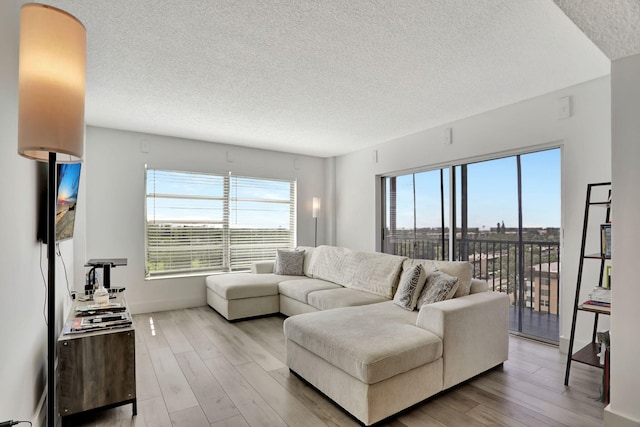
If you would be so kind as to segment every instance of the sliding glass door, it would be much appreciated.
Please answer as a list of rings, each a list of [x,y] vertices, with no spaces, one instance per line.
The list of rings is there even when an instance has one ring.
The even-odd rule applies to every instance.
[[[448,259],[449,243],[449,171],[440,169],[411,174],[385,178],[383,187],[384,195],[385,225],[383,231],[383,252],[422,259]]]
[[[514,332],[553,342],[558,342],[560,221],[560,149],[551,149],[418,173],[384,178],[385,224],[383,235],[383,248],[385,252],[418,258],[467,260],[473,264],[474,277],[488,281],[491,290],[508,293],[510,300],[510,329]],[[451,236],[449,229],[456,230]]]

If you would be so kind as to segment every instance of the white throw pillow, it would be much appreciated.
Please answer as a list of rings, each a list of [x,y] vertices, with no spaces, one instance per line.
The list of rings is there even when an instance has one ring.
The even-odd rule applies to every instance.
[[[436,270],[427,275],[426,282],[417,302],[417,308],[419,309],[423,306],[429,304],[450,299],[454,296],[458,287],[459,279],[437,270]]]
[[[422,265],[418,264],[402,274],[399,285],[393,300],[395,304],[409,311],[413,311],[416,307],[417,301],[422,289],[425,284],[426,274]]]
[[[305,251],[287,251],[278,249],[274,269],[274,273],[280,275],[298,275],[300,276],[304,274],[303,269]]]

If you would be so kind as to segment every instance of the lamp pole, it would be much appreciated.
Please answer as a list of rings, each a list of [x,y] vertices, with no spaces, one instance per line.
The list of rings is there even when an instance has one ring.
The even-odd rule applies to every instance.
[[[47,399],[47,420],[48,426],[54,426],[55,414],[55,367],[56,345],[57,341],[55,319],[56,294],[55,289],[55,267],[56,211],[56,152],[49,152],[48,167],[47,212],[47,257],[48,261],[47,302]]]

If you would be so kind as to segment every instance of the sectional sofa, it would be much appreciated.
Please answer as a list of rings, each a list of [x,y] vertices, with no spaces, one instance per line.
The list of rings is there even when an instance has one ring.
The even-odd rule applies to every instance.
[[[214,275],[206,278],[208,304],[230,321],[279,312],[289,316],[284,323],[288,368],[318,389],[364,424],[371,425],[504,362],[508,354],[508,297],[504,294],[488,291],[486,282],[472,278],[472,265],[466,262],[418,260],[386,254],[355,251],[339,247],[321,246],[317,248],[298,248],[299,267],[285,261],[256,263],[250,273]],[[447,276],[455,285],[444,300],[423,305],[419,310],[411,310],[399,303],[400,288],[405,292],[409,276],[421,269],[430,277]]]

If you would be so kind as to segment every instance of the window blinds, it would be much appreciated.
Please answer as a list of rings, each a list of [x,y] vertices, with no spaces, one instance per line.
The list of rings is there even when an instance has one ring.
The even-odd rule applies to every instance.
[[[295,246],[296,180],[281,180],[213,174],[147,169],[146,174],[146,277],[216,271],[237,271],[250,269],[251,262],[274,259],[277,249],[289,249]]]

